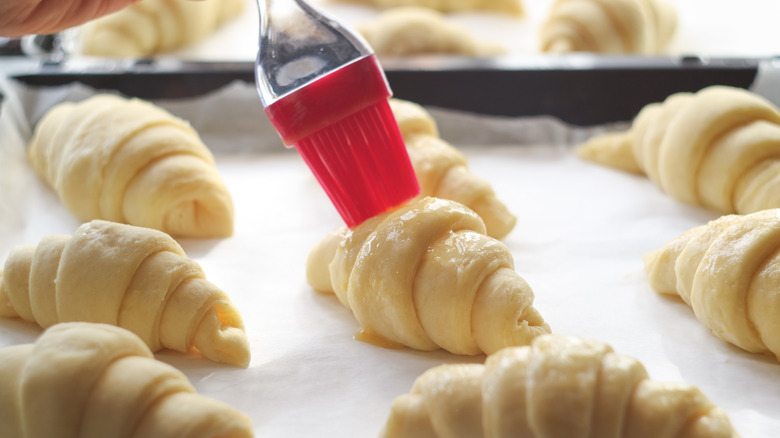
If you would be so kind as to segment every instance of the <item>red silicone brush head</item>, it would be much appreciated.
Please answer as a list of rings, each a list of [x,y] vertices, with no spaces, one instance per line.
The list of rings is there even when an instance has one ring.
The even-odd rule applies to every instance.
[[[365,108],[302,139],[295,146],[325,191],[348,226],[352,228],[367,219],[405,202],[420,193],[418,182],[393,115],[386,100]]]
[[[353,228],[367,219],[399,205],[419,194],[420,189],[398,126],[387,100],[390,94],[386,80],[375,58],[371,55],[324,76],[270,105],[265,109],[268,116],[287,145],[294,146],[307,164],[348,226]]]

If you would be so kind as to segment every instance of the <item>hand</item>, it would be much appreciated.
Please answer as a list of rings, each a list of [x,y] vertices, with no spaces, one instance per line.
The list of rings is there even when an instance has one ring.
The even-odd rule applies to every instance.
[[[15,37],[31,34],[51,34],[86,22],[121,9],[140,0],[0,0],[0,36]]]

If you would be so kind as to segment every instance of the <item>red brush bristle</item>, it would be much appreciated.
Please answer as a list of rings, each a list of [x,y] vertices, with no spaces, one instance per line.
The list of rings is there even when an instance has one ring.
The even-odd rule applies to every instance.
[[[315,176],[348,226],[354,227],[369,218],[401,204],[419,194],[420,189],[398,126],[387,100],[390,94],[387,82],[375,56],[370,55],[323,76],[266,107],[266,113],[285,143],[296,148]]]
[[[401,204],[419,194],[420,189],[404,143],[388,102],[384,100],[363,109],[300,140],[295,146],[317,179],[348,226],[353,227],[374,216]]]

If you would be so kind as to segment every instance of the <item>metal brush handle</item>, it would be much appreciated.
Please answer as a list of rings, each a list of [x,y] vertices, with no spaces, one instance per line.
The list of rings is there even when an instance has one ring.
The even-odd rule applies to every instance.
[[[342,66],[373,53],[366,42],[355,33],[303,0],[257,0],[260,18],[259,47],[255,67],[258,91],[264,106],[266,107],[287,94]]]

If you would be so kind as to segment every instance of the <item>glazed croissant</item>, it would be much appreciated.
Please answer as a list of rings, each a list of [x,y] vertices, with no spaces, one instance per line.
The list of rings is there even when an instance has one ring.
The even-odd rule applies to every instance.
[[[530,287],[513,269],[512,255],[504,244],[485,235],[484,223],[474,212],[455,202],[430,197],[418,199],[391,213],[374,217],[351,230],[345,227],[332,232],[312,250],[307,261],[307,280],[316,291],[335,293],[340,301],[352,311],[365,332],[386,340],[420,350],[433,350],[441,348],[456,354],[490,353],[508,345],[526,345],[535,336],[549,332],[549,327],[532,304],[534,295]]]
[[[56,235],[43,238],[38,245],[19,246],[13,249],[0,273],[0,316],[21,318],[46,328],[59,322],[80,321],[117,325],[136,333],[153,352],[165,347],[185,353],[194,346],[206,357],[217,362],[246,367],[251,357],[241,316],[226,294],[207,279],[201,267],[186,256],[179,244],[166,234],[156,230],[97,220],[81,225],[72,236]]]
[[[411,392],[396,398],[382,434],[383,438],[404,437],[535,438],[539,437],[658,438],[738,438],[724,412],[709,401],[698,388],[692,385],[651,381],[641,363],[633,358],[614,353],[610,346],[601,342],[560,335],[544,335],[534,339],[530,346],[508,347],[489,356],[484,364],[451,364],[438,366],[427,371],[414,382]]]
[[[455,54],[467,56],[487,56],[503,54],[505,50],[499,46],[483,41],[479,41],[472,37],[468,30],[448,21],[446,17],[441,13],[432,9],[421,7],[409,6],[389,9],[379,15],[375,20],[358,26],[360,32],[378,55],[407,56],[425,54]]]
[[[677,16],[675,8],[670,4],[662,0],[557,0],[553,5],[548,17],[541,29],[541,48],[542,52],[562,53],[573,52],[655,54],[662,53],[677,29]]]
[[[215,32],[218,27],[240,14],[244,6],[244,0],[218,0],[200,1],[178,0],[143,0],[117,12],[93,21],[85,25],[80,39],[83,53],[90,56],[124,57],[134,58],[168,52],[193,44]]]
[[[78,103],[62,103],[52,108],[37,125],[28,152],[29,161],[40,176],[53,187],[67,208],[83,221],[102,219],[158,229],[176,236],[199,237],[226,237],[233,233],[233,207],[230,195],[215,166],[213,156],[189,124],[153,104],[137,99],[126,99],[110,95],[97,95]]]
[[[336,0],[334,1],[355,2],[364,3],[382,9],[387,9],[410,6],[424,7],[445,13],[450,13],[472,11],[488,11],[506,14],[521,17],[525,14],[522,0]]]
[[[658,293],[677,295],[692,308],[697,318],[719,338],[750,352],[774,354],[780,361],[780,294],[780,209],[772,209],[746,215],[727,215],[690,230],[645,257],[645,266],[650,284]]]
[[[148,348],[140,339],[128,331],[110,325],[74,322],[58,324],[46,330],[34,344],[17,345],[0,349],[0,420],[3,426],[2,436],[8,438],[59,437],[108,437],[203,438],[227,437],[240,438],[254,436],[250,418],[227,404],[198,394],[185,375],[171,366],[155,360]]]
[[[517,219],[496,196],[495,192],[489,183],[473,174],[470,170],[465,156],[451,145],[439,137],[438,129],[431,115],[421,106],[412,102],[391,98],[390,105],[406,144],[409,156],[418,178],[422,195],[454,200],[465,205],[476,212],[483,220],[487,228],[487,234],[493,238],[500,239],[506,236],[513,228]]]
[[[577,150],[582,158],[623,169],[638,171],[645,174],[665,192],[677,200],[707,208],[722,213],[737,213],[744,214],[780,206],[780,111],[769,102],[755,94],[743,89],[721,86],[712,86],[695,93],[680,93],[672,95],[663,102],[647,105],[635,118],[629,131],[593,138]]]

